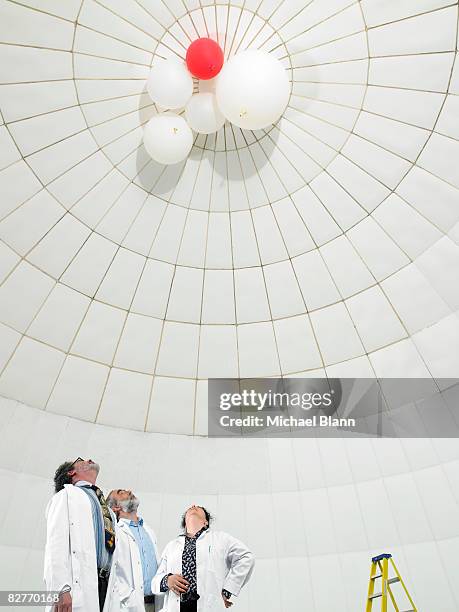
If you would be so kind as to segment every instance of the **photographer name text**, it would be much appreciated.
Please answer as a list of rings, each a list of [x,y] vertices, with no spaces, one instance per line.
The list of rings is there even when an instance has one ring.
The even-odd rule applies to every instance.
[[[291,416],[284,416],[278,415],[274,416],[266,415],[258,416],[252,415],[248,415],[244,417],[233,417],[229,415],[222,415],[219,420],[221,427],[239,427],[250,428],[269,427],[282,428],[329,427],[352,428],[356,426],[356,420],[352,418],[338,418],[325,415],[316,415],[306,418],[299,418]]]

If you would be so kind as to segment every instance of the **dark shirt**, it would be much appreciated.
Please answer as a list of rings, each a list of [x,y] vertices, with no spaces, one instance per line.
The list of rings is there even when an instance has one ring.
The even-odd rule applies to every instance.
[[[196,540],[209,528],[205,526],[193,536],[189,536],[185,534],[180,535],[185,538],[184,548],[182,555],[182,576],[189,582],[188,593],[192,592],[197,593],[197,576],[196,553]],[[167,584],[168,577],[172,574],[165,575],[161,581],[160,588],[161,592],[166,592],[169,588]],[[231,597],[231,593],[225,590],[221,591],[228,600]]]

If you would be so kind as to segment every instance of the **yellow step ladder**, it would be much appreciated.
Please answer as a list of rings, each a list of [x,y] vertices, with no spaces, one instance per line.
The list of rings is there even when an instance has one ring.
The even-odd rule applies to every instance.
[[[388,594],[393,605],[395,612],[418,612],[416,607],[401,577],[393,560],[392,555],[388,553],[385,553],[372,558],[368,595],[366,607],[366,612],[372,612],[373,601],[377,599],[381,598],[381,612],[388,612]],[[390,585],[400,582],[412,607],[408,610],[401,611],[397,604]],[[381,591],[375,593],[375,583],[378,578],[382,578]],[[389,560],[396,575],[390,579],[389,575]]]

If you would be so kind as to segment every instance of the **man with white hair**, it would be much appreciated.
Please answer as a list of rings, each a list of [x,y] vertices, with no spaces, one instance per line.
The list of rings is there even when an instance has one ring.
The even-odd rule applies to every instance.
[[[120,489],[114,489],[110,493],[106,501],[118,517],[118,527],[119,535],[117,547],[118,551],[117,579],[121,610],[132,612],[154,612],[159,606],[162,596],[154,597],[152,590],[152,580],[156,573],[159,561],[156,536],[154,532],[138,514],[139,500],[130,490]]]
[[[62,463],[57,469],[54,478],[55,492],[46,509],[47,533],[45,556],[44,578],[48,591],[59,591],[59,602],[47,608],[47,612],[119,612],[119,598],[117,597],[115,575],[116,559],[116,517],[108,505],[101,490],[95,483],[100,470],[99,465],[90,459],[86,460],[79,457],[74,461]]]

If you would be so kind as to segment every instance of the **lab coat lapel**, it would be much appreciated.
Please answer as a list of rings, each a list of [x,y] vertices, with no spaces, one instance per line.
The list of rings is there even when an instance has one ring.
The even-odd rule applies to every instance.
[[[135,542],[135,538],[129,526],[129,524],[126,520],[122,519],[118,522],[118,525],[119,529],[125,533]]]

